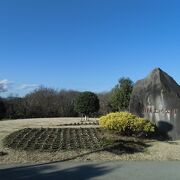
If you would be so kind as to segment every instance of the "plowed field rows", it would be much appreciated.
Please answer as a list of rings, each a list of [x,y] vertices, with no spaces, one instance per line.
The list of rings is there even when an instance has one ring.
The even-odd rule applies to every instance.
[[[12,148],[18,150],[35,151],[33,150],[46,151],[53,151],[68,150],[89,149],[95,149],[100,148],[104,145],[101,141],[101,136],[100,129],[98,128],[27,128],[15,132],[7,136],[4,141],[4,145],[10,148]]]

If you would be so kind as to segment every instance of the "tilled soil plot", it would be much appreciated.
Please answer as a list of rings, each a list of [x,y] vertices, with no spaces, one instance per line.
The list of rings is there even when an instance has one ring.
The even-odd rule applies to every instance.
[[[4,140],[4,145],[7,147],[17,150],[21,150],[32,151],[36,150],[43,151],[48,151],[53,152],[51,151],[69,150],[88,149],[92,149],[92,150],[103,147],[103,143],[101,139],[101,135],[100,130],[99,128],[27,128],[15,132],[7,136]]]

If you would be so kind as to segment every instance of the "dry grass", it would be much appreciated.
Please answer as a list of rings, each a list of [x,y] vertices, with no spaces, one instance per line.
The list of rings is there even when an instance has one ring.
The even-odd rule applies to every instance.
[[[7,135],[17,130],[28,128],[41,128],[41,127],[45,128],[49,127],[50,128],[59,128],[61,124],[68,123],[77,123],[82,120],[79,118],[47,118],[43,119],[34,119],[18,120],[14,120],[0,121],[0,152],[9,153],[6,155],[0,156],[0,164],[21,163],[40,163],[56,161],[60,161],[70,159],[76,161],[85,161],[90,160],[94,161],[123,160],[180,160],[180,141],[171,142],[149,141],[145,141],[146,146],[145,151],[141,151],[134,153],[127,153],[117,154],[113,152],[109,151],[100,151],[90,152],[86,150],[76,151],[68,151],[50,152],[52,153],[44,152],[39,153],[35,152],[18,151],[6,148],[3,146],[2,141]],[[95,121],[92,118],[91,121]],[[88,126],[91,127],[91,125]]]

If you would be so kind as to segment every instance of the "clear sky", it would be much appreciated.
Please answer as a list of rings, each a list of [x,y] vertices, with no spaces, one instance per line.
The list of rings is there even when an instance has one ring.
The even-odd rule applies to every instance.
[[[121,76],[129,77],[134,81],[143,78],[155,67],[159,67],[171,75],[180,84],[180,0],[4,0],[0,0],[0,95],[15,93],[22,95],[40,85],[60,89],[90,90],[97,92],[110,90]]]

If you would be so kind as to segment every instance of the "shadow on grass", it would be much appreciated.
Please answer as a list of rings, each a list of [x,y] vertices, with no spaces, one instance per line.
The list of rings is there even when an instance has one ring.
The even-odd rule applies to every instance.
[[[11,179],[16,180],[20,180],[18,179],[25,180],[23,179],[31,180],[29,179],[38,180],[60,179],[65,180],[63,179],[69,180],[74,179],[83,180],[94,179],[100,176],[102,176],[114,170],[115,169],[111,169],[106,166],[102,165],[88,164],[83,164],[76,166],[67,166],[67,164],[62,163],[68,161],[76,159],[93,153],[105,151],[110,152],[114,154],[120,155],[123,154],[131,154],[139,152],[143,152],[149,145],[146,144],[140,141],[121,140],[117,140],[117,141],[110,145],[108,145],[103,148],[98,149],[84,153],[59,161],[58,161],[51,163],[47,163],[22,167],[17,167],[5,169],[1,169],[0,172],[0,179],[7,180]],[[61,163],[62,164],[55,164],[57,163]]]
[[[4,156],[8,155],[8,153],[3,151],[0,151],[0,156]]]
[[[61,161],[57,161],[52,163],[46,163],[37,165],[33,165],[21,167],[17,167],[5,169],[1,169],[0,172],[0,179],[7,180],[11,179],[16,180],[20,180],[18,179],[25,180],[23,179],[30,180],[30,179],[37,180],[43,180],[56,179],[69,180],[73,179],[82,180],[94,179],[100,176],[102,176],[114,170],[115,169],[111,169],[106,166],[102,165],[90,164],[82,164],[77,166],[73,165],[67,166],[67,164],[63,164],[62,162],[70,161],[71,160],[88,155],[92,153],[103,151],[107,151],[119,155],[124,153],[129,154],[140,152],[142,152],[149,146],[145,144],[146,143],[131,141],[130,141],[121,140],[117,141],[113,144],[100,149],[99,149],[85,153],[69,158],[65,159]],[[62,164],[57,164],[57,163],[61,163]]]
[[[89,155],[93,153],[104,152],[108,152],[112,153],[116,155],[128,154],[132,154],[140,152],[144,152],[150,145],[147,144],[139,141],[133,141],[119,140],[114,143],[110,145],[104,146],[103,148],[95,149],[97,150],[92,150],[88,152],[80,154],[77,155],[69,158],[63,159],[65,160],[57,161],[58,162],[63,162],[78,159],[76,158],[81,158],[85,156]],[[56,163],[55,161],[54,163]]]
[[[21,179],[22,180],[26,179],[27,180],[31,180],[29,179],[36,180],[50,180],[48,179],[57,180],[55,179],[61,180],[59,179],[66,180],[73,180],[71,179],[84,180],[93,179],[97,177],[102,176],[114,170],[107,167],[107,166],[91,164],[85,164],[77,166],[76,165],[56,164],[46,164],[44,165],[35,165],[31,166],[19,167],[4,169],[0,170],[0,179],[5,180],[11,180],[9,179],[17,180]]]
[[[118,141],[112,145],[108,147],[108,146],[103,149],[105,151],[107,151],[117,155],[126,154],[132,154],[140,152],[144,152],[150,145],[147,144],[143,142],[137,141],[130,141],[120,140]]]
[[[138,142],[132,141],[119,140],[114,143],[110,145],[105,146],[105,147],[94,150],[92,150],[88,152],[79,154],[72,157],[67,158],[60,161],[56,161],[52,163],[63,162],[74,160],[78,158],[83,158],[81,157],[87,156],[93,153],[104,152],[108,152],[112,153],[116,155],[128,154],[132,154],[140,152],[144,152],[150,145],[144,143],[139,141]],[[97,160],[98,162],[98,159]]]

